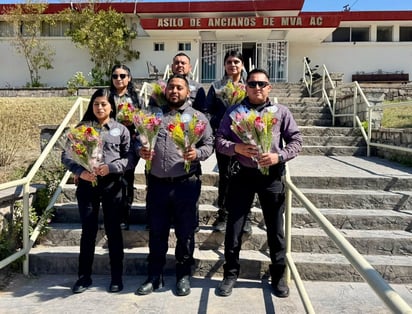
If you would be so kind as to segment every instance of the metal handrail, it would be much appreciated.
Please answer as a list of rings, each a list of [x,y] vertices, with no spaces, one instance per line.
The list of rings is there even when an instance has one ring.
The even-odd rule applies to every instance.
[[[299,293],[307,313],[314,313],[314,311],[296,267],[291,255],[291,222],[292,200],[292,193],[298,199],[329,237],[339,248],[345,257],[364,279],[386,306],[395,313],[412,313],[412,308],[402,298],[382,277],[373,267],[328,220],[321,213],[313,204],[293,183],[290,177],[288,166],[286,163],[286,174],[284,178],[286,190],[285,230],[286,244],[286,261],[290,269],[286,274],[286,281],[290,282],[290,271],[294,279]]]
[[[357,81],[352,82],[351,88],[353,89],[353,108],[352,112],[340,114],[336,114],[336,104],[337,100],[336,97],[339,87],[335,85],[335,84],[331,78],[326,66],[323,64],[320,69],[316,71],[317,73],[322,72],[322,87],[320,91],[322,96],[322,99],[326,104],[330,110],[332,117],[332,126],[335,126],[336,118],[339,117],[353,117],[353,127],[356,127],[360,129],[367,146],[367,156],[370,157],[370,147],[372,146],[385,148],[412,153],[412,148],[387,144],[375,143],[371,141],[372,135],[372,111],[376,109],[391,106],[401,106],[403,105],[412,106],[412,102],[406,102],[394,104],[387,104],[371,105]],[[302,80],[305,85],[310,97],[314,94],[313,88],[312,72],[306,58],[303,59],[303,75]],[[362,123],[358,116],[358,97],[360,101],[366,104],[368,112],[368,129],[366,134],[363,129]],[[328,82],[331,88],[327,89],[327,84]]]
[[[167,64],[163,75],[163,80],[166,81],[167,81],[167,80],[169,77],[171,70],[171,68],[169,64]]]
[[[195,67],[192,67],[191,75],[193,80],[197,82],[199,82],[199,61],[197,58],[194,66]]]
[[[69,125],[71,119],[77,110],[79,110],[79,121],[83,114],[83,102],[89,100],[84,98],[79,97],[74,104],[47,144],[37,160],[31,168],[28,174],[24,178],[6,183],[0,184],[0,190],[6,189],[23,185],[23,248],[17,252],[0,261],[0,270],[22,256],[25,256],[23,263],[23,274],[27,276],[29,273],[29,253],[39,234],[42,226],[46,221],[46,219],[57,198],[56,193],[61,190],[60,185],[50,203],[40,219],[35,229],[35,230],[30,239],[29,230],[29,212],[30,184],[43,163],[51,152],[67,126]],[[65,178],[69,175],[66,173]]]
[[[304,83],[309,95],[309,97],[312,97],[312,88],[313,84],[312,73],[309,63],[307,61],[306,56],[303,60],[303,68],[302,79],[303,83]]]
[[[143,99],[145,107],[148,107],[149,102],[151,94],[151,84],[147,82],[143,82],[142,86],[140,90],[139,96]]]

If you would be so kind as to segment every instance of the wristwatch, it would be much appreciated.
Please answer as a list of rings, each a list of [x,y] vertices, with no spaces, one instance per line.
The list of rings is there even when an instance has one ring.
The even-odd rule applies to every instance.
[[[279,154],[278,153],[278,157],[279,163],[284,163],[284,159],[283,155]]]

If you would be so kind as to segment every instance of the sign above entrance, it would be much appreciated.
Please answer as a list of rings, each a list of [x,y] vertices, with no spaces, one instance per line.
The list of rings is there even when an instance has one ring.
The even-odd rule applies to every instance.
[[[340,22],[340,17],[337,15],[306,15],[302,16],[295,16],[273,17],[269,16],[265,17],[222,17],[204,18],[174,17],[141,19],[140,22],[142,27],[147,30],[180,29],[240,29],[263,28],[314,28],[337,27]]]

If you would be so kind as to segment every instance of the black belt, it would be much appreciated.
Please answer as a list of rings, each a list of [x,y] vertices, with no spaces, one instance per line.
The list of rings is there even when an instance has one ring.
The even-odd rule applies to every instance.
[[[191,173],[186,175],[175,177],[157,177],[153,175],[150,174],[149,177],[155,181],[165,183],[175,183],[184,181],[196,175],[196,173]]]

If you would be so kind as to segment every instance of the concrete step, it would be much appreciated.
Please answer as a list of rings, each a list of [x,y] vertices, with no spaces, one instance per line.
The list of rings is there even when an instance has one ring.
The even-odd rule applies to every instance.
[[[338,229],[354,229],[377,230],[412,230],[412,218],[411,220],[412,211],[401,211],[363,208],[361,209],[339,209],[319,208],[320,212]],[[56,204],[56,209],[52,221],[55,225],[66,224],[79,223],[80,221],[77,205],[76,203],[69,203],[65,204]],[[292,226],[298,228],[318,228],[319,226],[306,209],[299,207],[292,208]],[[201,226],[211,226],[216,219],[218,208],[212,205],[199,205],[199,222]],[[134,204],[131,209],[130,220],[130,224],[146,224],[146,213],[145,204]],[[264,228],[264,220],[261,208],[253,207],[251,213],[252,224]],[[101,211],[100,213],[100,222],[103,221]]]
[[[387,210],[375,209],[368,209],[364,208],[360,209],[342,209],[320,208],[320,211],[336,229],[373,230],[394,230],[411,231],[412,225],[412,210],[404,211]],[[305,208],[295,207],[292,210],[292,226],[298,228],[319,228],[318,224]]]
[[[316,182],[316,187],[323,188],[337,189],[370,190],[398,191],[403,190],[408,191],[412,190],[412,177],[403,177],[395,178],[388,176],[375,177],[365,176],[359,176],[351,177],[349,173],[343,173],[338,176],[331,175],[330,177],[315,174],[312,176],[292,176],[292,180],[295,185],[300,188],[313,188]]]
[[[311,120],[315,121],[322,120],[320,121],[327,120],[327,121],[331,120],[331,114],[327,112],[292,112],[295,120],[298,121],[308,120],[311,121]]]
[[[345,237],[361,254],[386,255],[412,255],[412,248],[411,233],[406,231],[398,230],[362,230],[341,229],[339,230]],[[297,252],[326,253],[340,253],[339,249],[328,237],[324,231],[318,228],[292,228],[292,251]],[[51,229],[46,236],[42,239],[41,244],[53,247],[58,246],[80,246],[81,224],[50,224]],[[196,247],[203,250],[215,250],[224,248],[224,233],[217,232],[213,232],[211,226],[201,226],[200,231],[195,234]],[[148,247],[149,239],[149,232],[145,229],[145,225],[131,225],[130,230],[123,232],[123,236],[124,246],[128,248],[143,247]],[[266,231],[254,225],[252,235],[244,235],[242,242],[242,249],[249,250],[264,251],[268,251]],[[105,248],[107,247],[107,239],[105,235],[102,224],[95,245]],[[169,237],[169,247],[176,247],[176,238],[172,227]]]
[[[326,281],[353,281],[358,282],[363,280],[344,257],[339,254],[296,253],[291,254],[303,280]],[[79,246],[65,247],[51,247],[37,246],[30,251],[30,272],[34,274],[77,274]],[[412,283],[412,267],[410,261],[410,256],[399,256],[365,255],[365,259],[390,283]],[[208,277],[223,277],[224,254],[223,250],[203,250],[195,249],[195,265],[193,273],[195,276]],[[241,250],[240,254],[241,266],[240,278],[259,279],[268,275],[268,268],[270,260],[266,252]],[[124,270],[124,275],[147,275],[147,261],[148,247],[140,247],[142,248],[125,249]],[[107,249],[96,247],[95,257],[93,267],[93,275],[110,274],[110,269]],[[165,275],[174,274],[175,266],[174,249],[170,248],[167,255],[167,261],[165,267]]]
[[[358,209],[362,208],[367,209],[402,210],[408,210],[412,208],[412,191],[391,191],[350,189],[343,190],[332,189],[300,188],[301,192],[318,208],[337,208]],[[298,200],[292,202],[294,206],[301,207]]]
[[[334,146],[350,146],[354,147],[365,146],[365,142],[363,137],[359,136],[355,137],[356,136],[330,136],[326,137],[322,136],[303,136],[303,146],[327,146],[325,147]]]
[[[326,137],[333,136],[361,136],[361,132],[359,129],[353,128],[344,127],[318,126],[299,126],[299,128],[303,136],[322,136]]]
[[[301,95],[291,95],[284,97],[279,97],[275,94],[272,96],[277,98],[279,104],[283,104],[289,106],[289,105],[298,106],[298,105],[305,106],[313,106],[311,105],[320,106],[324,106],[322,99],[323,98],[311,97],[304,97]]]
[[[300,119],[295,119],[296,122],[298,126],[331,126],[332,124],[332,119],[330,118],[304,118]]]
[[[318,208],[369,208],[374,209],[378,208],[390,210],[406,210],[412,207],[412,192],[408,191],[400,191],[396,192],[386,191],[356,190],[347,189],[345,190],[321,189],[314,189],[306,188],[301,190],[310,201]],[[202,186],[199,200],[199,204],[216,205],[218,192],[216,186]],[[75,193],[75,185],[66,186],[66,187],[58,202],[62,203],[69,202],[76,202]],[[146,196],[146,186],[142,185],[135,185],[136,189],[134,195],[134,202],[139,203],[144,203]],[[301,206],[297,199],[293,199],[293,206]]]
[[[293,105],[288,105],[288,107],[293,114],[296,119],[296,117],[297,114],[308,113],[323,113],[330,114],[330,111],[328,107],[321,104],[317,105],[318,104],[314,104],[310,106],[309,105],[303,106],[300,104],[291,104]]]
[[[367,148],[365,147],[339,146],[322,146],[308,145],[304,145],[300,154],[300,155],[317,156],[365,156],[367,152]]]

